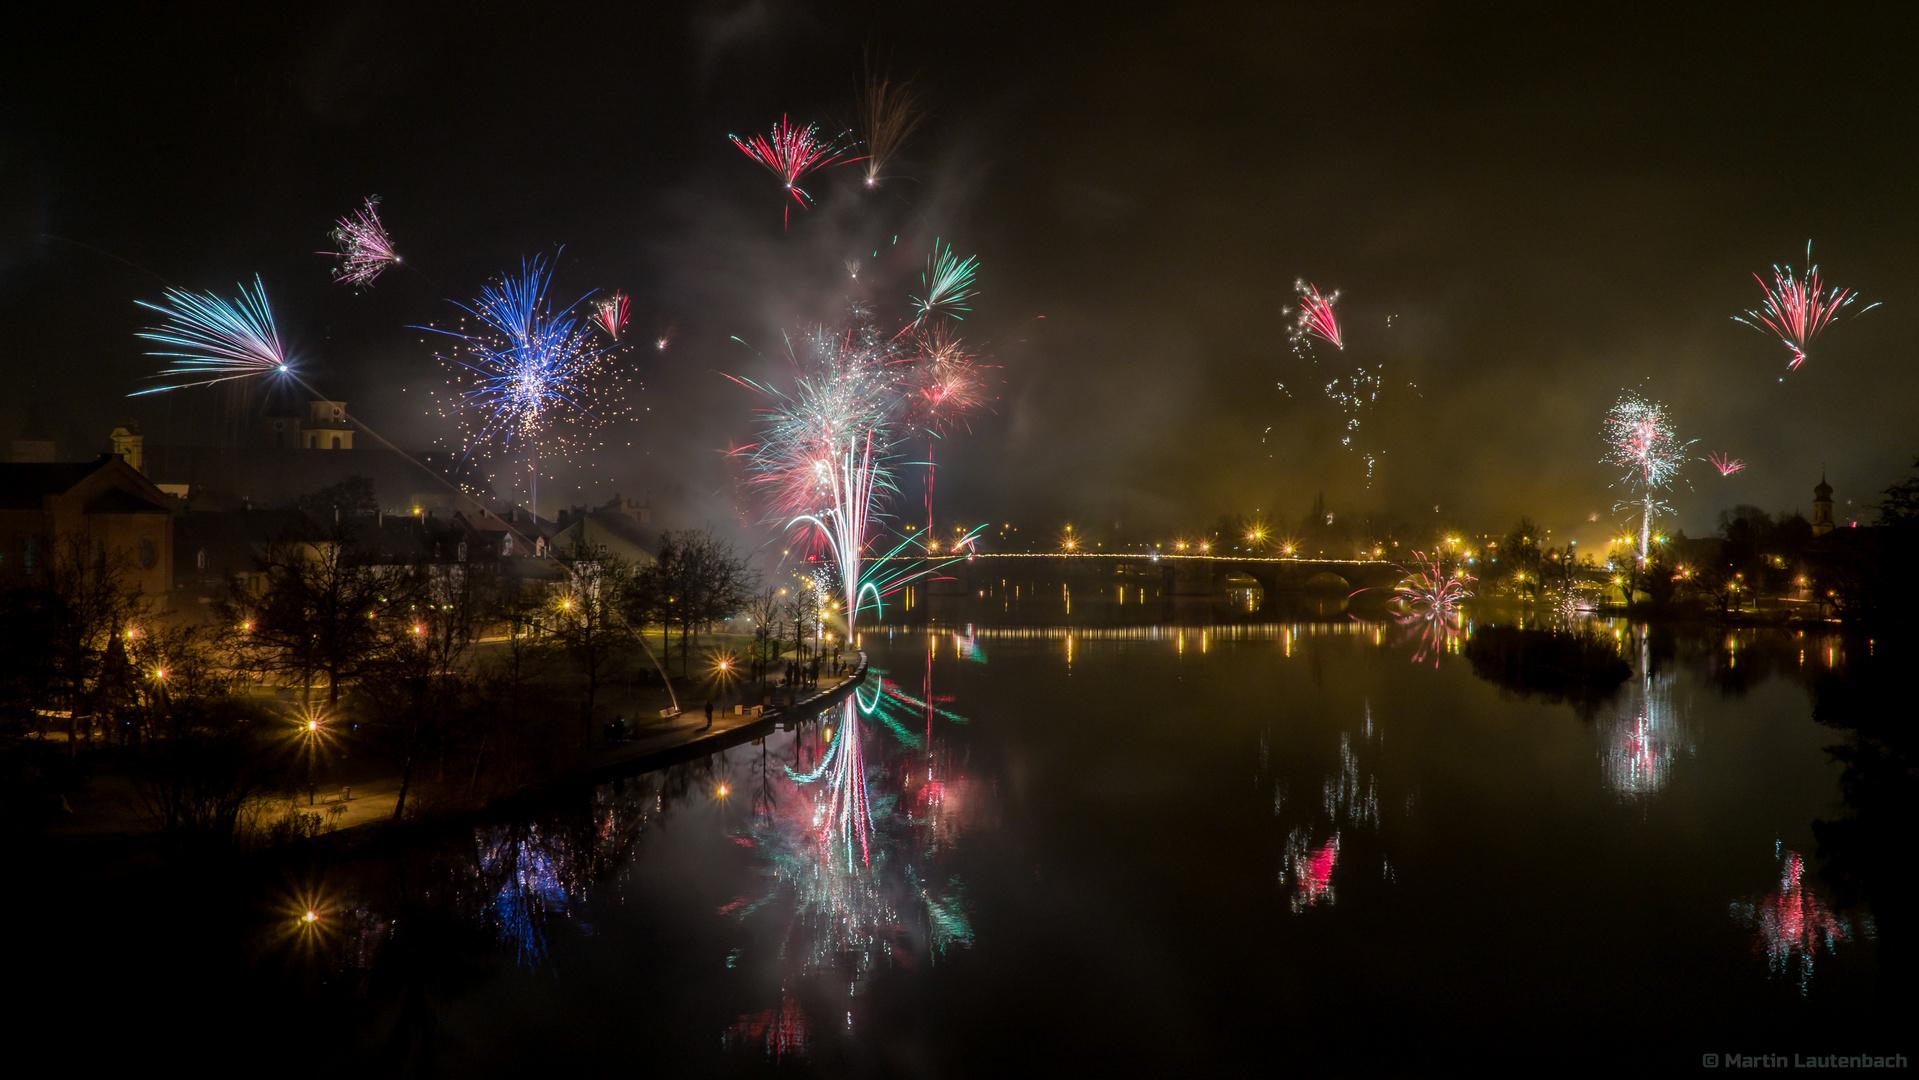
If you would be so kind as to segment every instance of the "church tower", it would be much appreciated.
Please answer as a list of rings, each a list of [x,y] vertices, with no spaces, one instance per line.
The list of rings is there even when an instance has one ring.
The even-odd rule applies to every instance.
[[[1835,529],[1832,516],[1832,489],[1827,482],[1823,470],[1820,483],[1814,488],[1813,512],[1811,522],[1812,532],[1815,537],[1824,536]]]

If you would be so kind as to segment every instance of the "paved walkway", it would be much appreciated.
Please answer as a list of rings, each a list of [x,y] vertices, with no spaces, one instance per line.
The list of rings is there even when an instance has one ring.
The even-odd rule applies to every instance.
[[[838,699],[841,692],[863,680],[867,666],[863,657],[845,678],[822,677],[817,686],[798,689],[796,702],[790,709],[770,708],[761,716],[750,711],[738,715],[716,709],[711,728],[706,728],[703,710],[695,706],[672,720],[646,722],[637,727],[627,742],[593,751],[588,764],[595,775],[645,770],[645,765],[629,770],[620,766],[711,741],[718,748],[739,741],[728,736],[742,729],[773,725],[783,718],[803,716]],[[775,690],[772,695],[776,701],[783,700],[787,691]]]
[[[716,711],[710,728],[705,726],[704,710],[697,708],[670,719],[641,722],[625,743],[596,746],[588,755],[587,767],[594,777],[628,775],[669,763],[667,759],[698,756],[744,741],[747,729],[771,730],[784,718],[805,716],[831,703],[865,677],[866,661],[862,654],[857,666],[844,678],[823,677],[817,686],[799,688],[795,704],[789,709],[773,707],[760,714]],[[290,809],[323,814],[322,831],[330,833],[391,821],[400,792],[399,776],[371,778],[348,786],[323,784],[310,798],[305,790],[258,798],[259,826],[266,827]],[[76,794],[65,816],[48,830],[51,836],[135,836],[151,831],[151,818],[138,787],[126,776],[108,774],[94,779],[85,795]],[[784,700],[788,691],[772,687],[774,700]]]

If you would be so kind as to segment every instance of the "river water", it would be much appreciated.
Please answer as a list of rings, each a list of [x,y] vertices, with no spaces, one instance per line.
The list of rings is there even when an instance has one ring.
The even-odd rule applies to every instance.
[[[162,924],[94,930],[113,947],[103,981],[136,986],[212,1023],[203,1048],[295,1074],[366,1063],[381,1071],[490,1076],[578,1065],[650,1072],[973,1076],[1038,1069],[1150,1075],[1458,1067],[1696,1067],[1704,1053],[1905,1053],[1910,1059],[1910,777],[1880,736],[1898,670],[1877,641],[1770,631],[1678,630],[1596,621],[1634,668],[1613,694],[1562,698],[1480,679],[1455,638],[1362,618],[1245,619],[1179,627],[1133,616],[1059,626],[938,620],[865,632],[874,672],[857,700],[756,743],[372,857],[276,860],[175,890]]]

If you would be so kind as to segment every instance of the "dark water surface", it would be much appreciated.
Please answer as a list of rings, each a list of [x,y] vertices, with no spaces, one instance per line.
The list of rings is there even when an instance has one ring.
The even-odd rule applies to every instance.
[[[1915,1054],[1910,1017],[1911,756],[1904,663],[1879,643],[1773,632],[1683,632],[1606,623],[1634,672],[1611,698],[1555,700],[1482,681],[1452,641],[1420,641],[1390,623],[1344,621],[1193,627],[891,629],[865,633],[877,677],[859,701],[757,744],[372,857],[287,859],[214,874],[142,878],[108,904],[56,912],[27,951],[26,974],[95,1030],[134,1040],[160,1061],[187,1057],[297,1075],[368,1063],[375,1071],[491,1075],[582,1065],[640,1072],[971,1076],[1040,1069],[1135,1074],[1362,1072],[1370,1068],[1695,1068],[1704,1053]]]

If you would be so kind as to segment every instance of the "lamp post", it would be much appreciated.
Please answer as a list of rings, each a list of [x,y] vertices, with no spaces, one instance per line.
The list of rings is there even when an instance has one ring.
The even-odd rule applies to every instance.
[[[320,723],[317,718],[309,716],[302,727],[307,767],[307,784],[309,791],[309,806],[314,806],[315,794],[314,772],[317,744],[320,734]]]

